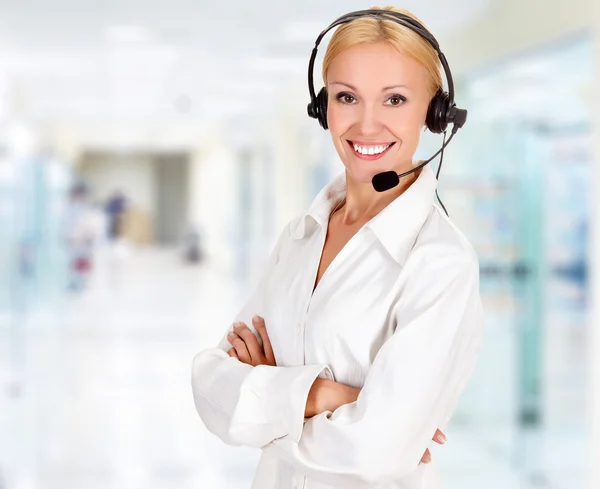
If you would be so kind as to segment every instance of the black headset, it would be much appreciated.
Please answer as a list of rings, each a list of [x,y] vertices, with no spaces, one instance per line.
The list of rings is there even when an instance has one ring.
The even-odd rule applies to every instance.
[[[467,116],[467,110],[457,108],[454,102],[454,85],[451,73],[446,58],[440,49],[439,44],[432,34],[416,20],[404,14],[392,11],[371,9],[351,12],[342,16],[329,25],[325,30],[321,32],[316,41],[310,59],[308,71],[308,83],[311,100],[307,107],[308,115],[318,120],[323,129],[328,129],[327,116],[328,93],[324,86],[316,96],[313,81],[313,71],[319,43],[328,31],[335,27],[362,17],[371,17],[381,20],[388,20],[393,21],[414,31],[428,41],[437,52],[445,73],[448,84],[448,93],[440,87],[430,102],[426,118],[426,127],[433,133],[439,134],[445,132],[448,124],[453,124],[453,135],[465,123]]]
[[[433,133],[439,134],[444,132],[444,141],[441,148],[431,157],[409,171],[399,174],[392,170],[376,174],[372,179],[373,188],[379,192],[384,192],[398,185],[401,178],[417,171],[434,159],[441,152],[440,162],[436,175],[438,180],[443,160],[443,150],[450,142],[456,133],[464,124],[467,118],[467,110],[457,108],[454,99],[454,84],[448,63],[435,38],[427,29],[412,17],[394,11],[370,9],[351,12],[342,16],[329,25],[317,38],[310,59],[308,71],[308,83],[311,100],[307,107],[308,115],[318,120],[321,126],[326,130],[328,129],[327,116],[328,95],[325,87],[321,88],[318,95],[314,93],[313,74],[318,45],[327,32],[335,27],[362,17],[370,17],[380,20],[387,20],[395,22],[414,31],[430,43],[437,52],[445,73],[448,85],[448,93],[439,87],[429,104],[426,119],[426,127]],[[446,142],[446,130],[449,124],[453,124],[452,133]],[[448,215],[447,211],[438,194],[437,188],[435,192],[444,211]]]

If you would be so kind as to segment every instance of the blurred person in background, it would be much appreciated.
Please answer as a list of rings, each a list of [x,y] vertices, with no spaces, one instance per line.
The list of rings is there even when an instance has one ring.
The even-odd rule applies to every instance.
[[[186,263],[191,263],[195,264],[199,263],[203,260],[204,256],[200,231],[197,227],[190,225],[183,238],[182,252],[183,258]]]
[[[120,224],[121,218],[127,208],[127,200],[122,190],[116,189],[109,197],[106,202],[105,209],[108,219],[108,236],[110,240],[116,240],[120,235]]]
[[[93,266],[94,248],[101,236],[102,230],[102,220],[89,200],[89,192],[87,187],[84,183],[78,182],[70,189],[69,200],[66,215],[66,228],[69,270],[69,278],[68,289],[78,292],[82,291],[85,287]]]
[[[469,242],[433,200],[438,182],[431,168],[413,160],[424,128],[440,134],[439,96],[443,88],[439,54],[428,40],[406,25],[406,20],[420,22],[414,15],[403,9],[373,7],[370,12],[350,17],[334,31],[321,67],[325,87],[318,96],[321,126],[330,129],[332,140],[345,170],[321,190],[306,212],[292,219],[281,233],[258,286],[216,348],[198,352],[192,364],[192,391],[197,412],[209,431],[231,446],[243,445],[263,449],[251,488],[255,489],[325,489],[330,487],[396,489],[439,489],[442,485],[428,448],[432,440],[444,444],[443,428],[450,419],[476,363],[482,337],[483,313],[479,290],[478,258]],[[386,191],[375,191],[374,176],[387,170],[402,173],[415,170]],[[401,14],[404,24],[390,18],[389,12]]]

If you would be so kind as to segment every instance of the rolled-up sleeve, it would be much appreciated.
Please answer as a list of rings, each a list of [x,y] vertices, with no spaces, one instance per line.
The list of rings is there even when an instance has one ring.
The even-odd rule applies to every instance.
[[[217,436],[226,444],[236,446],[243,445],[259,448],[280,437],[291,436],[294,440],[299,437],[305,420],[304,415],[308,395],[311,387],[317,377],[334,378],[327,364],[320,364],[291,367],[262,365],[254,367],[229,356],[227,352],[232,346],[227,339],[228,329],[217,347],[201,351],[193,358],[191,380],[194,403],[201,420],[209,431]],[[277,263],[280,249],[288,234],[289,224],[281,234],[270,256],[264,273],[249,299],[232,321],[242,321],[256,334],[251,319],[255,314],[263,315],[265,283]]]
[[[475,365],[481,342],[483,326],[483,313],[479,291],[479,274],[477,262],[461,255],[460,259],[445,259],[426,265],[409,279],[391,313],[396,321],[396,330],[377,353],[358,398],[355,402],[343,405],[333,412],[327,411],[307,420],[299,437],[287,436],[273,441],[262,449],[289,462],[298,472],[329,485],[360,489],[402,478],[416,469],[437,428],[442,429],[450,419]]]

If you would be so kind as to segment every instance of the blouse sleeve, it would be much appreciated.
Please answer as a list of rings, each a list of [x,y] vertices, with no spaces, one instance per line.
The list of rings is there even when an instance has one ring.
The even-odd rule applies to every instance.
[[[327,411],[308,419],[298,437],[288,436],[275,440],[262,449],[289,462],[298,472],[329,485],[353,489],[362,489],[402,478],[416,469],[437,428],[444,429],[474,368],[482,336],[483,314],[479,291],[479,276],[477,260],[457,259],[425,265],[409,280],[401,297],[392,310],[397,326],[395,332],[377,353],[358,398],[355,402],[343,405],[333,412]]]
[[[318,376],[333,378],[332,372],[326,364],[319,364],[289,367],[261,365],[254,367],[228,356],[227,352],[232,346],[227,339],[227,333],[233,329],[229,327],[217,347],[201,351],[193,358],[191,381],[194,403],[197,411],[206,428],[228,445],[237,446],[243,445],[259,448],[280,437],[289,436],[295,439],[299,436],[305,419],[304,412],[310,388]],[[288,235],[289,224],[281,234],[268,260],[266,269],[249,299],[232,321],[243,321],[263,343],[252,324],[252,317],[257,314],[263,316],[265,284],[277,263],[282,244]]]

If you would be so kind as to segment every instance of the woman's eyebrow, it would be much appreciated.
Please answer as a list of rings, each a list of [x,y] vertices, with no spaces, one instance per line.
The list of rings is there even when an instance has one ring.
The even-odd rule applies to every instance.
[[[385,91],[396,88],[408,88],[407,86],[402,84],[397,84],[399,85],[394,85],[382,88],[382,92]],[[334,81],[335,82],[331,82],[331,85],[337,84],[346,86],[352,90],[357,91],[356,87],[344,82]]]

